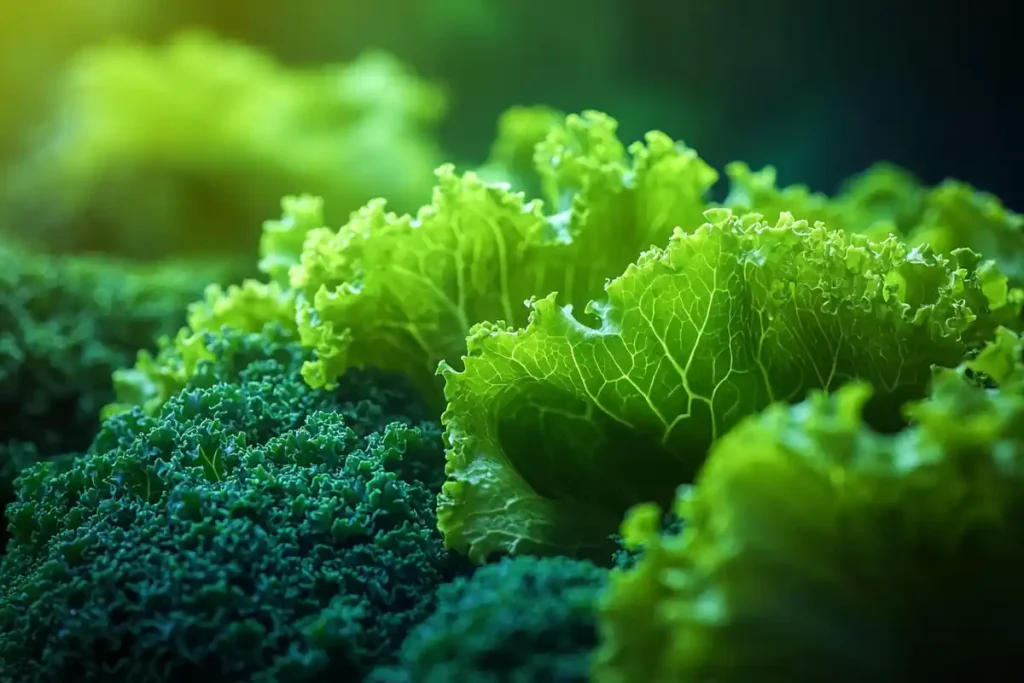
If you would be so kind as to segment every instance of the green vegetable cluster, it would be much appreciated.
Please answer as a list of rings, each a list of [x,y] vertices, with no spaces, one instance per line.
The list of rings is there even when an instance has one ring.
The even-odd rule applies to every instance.
[[[623,525],[626,542],[643,549],[636,569],[615,574],[601,605],[602,641],[593,673],[596,683],[636,681],[812,681],[991,680],[991,674],[1015,675],[1024,638],[1018,619],[1024,600],[1018,578],[1024,554],[1024,342],[1005,328],[978,359],[937,373],[930,396],[906,409],[913,426],[896,434],[879,434],[866,424],[863,411],[872,391],[866,383],[850,383],[832,395],[816,392],[797,406],[776,405],[744,421],[717,443],[695,486],[682,489],[674,505],[685,522],[682,531],[659,536],[657,508],[638,506]],[[978,386],[979,375],[999,386]]]
[[[441,439],[436,426],[411,421],[418,412],[415,399],[400,382],[353,372],[334,393],[310,389],[298,374],[304,352],[280,329],[268,328],[261,334],[233,332],[205,338],[219,362],[206,364],[154,417],[132,410],[107,421],[86,453],[68,463],[40,465],[17,479],[17,501],[7,509],[12,538],[4,566],[5,578],[0,595],[0,652],[4,681],[165,681],[210,678],[225,681],[317,680],[328,671],[351,681],[391,655],[411,626],[430,614],[435,587],[460,571],[459,558],[446,552],[433,522],[434,498],[440,485]]]
[[[874,427],[890,431],[904,426],[899,407],[926,394],[932,365],[954,366],[1002,326],[1018,323],[1022,295],[998,263],[955,241],[947,252],[906,242],[896,231],[873,239],[884,219],[894,225],[904,204],[884,197],[913,193],[875,168],[841,198],[807,198],[807,192],[772,190],[767,172],[755,184],[732,167],[733,190],[724,207],[712,207],[705,196],[719,176],[689,148],[658,132],[629,147],[618,141],[614,119],[592,112],[567,117],[535,147],[534,174],[544,194],[539,199],[446,165],[439,170],[433,201],[414,216],[388,212],[383,200],[372,201],[338,230],[319,227],[320,203],[310,196],[285,200],[283,220],[267,225],[260,268],[271,277],[229,290],[212,290],[174,343],[117,378],[122,403],[155,405],[184,381],[196,361],[193,337],[230,319],[251,329],[266,321],[290,325],[315,356],[302,370],[311,386],[331,387],[351,367],[373,367],[405,375],[427,398],[445,406],[447,480],[439,500],[438,521],[447,543],[479,560],[497,552],[567,552],[601,558],[608,552],[607,540],[628,507],[648,500],[667,505],[677,484],[692,481],[712,443],[744,418],[776,402],[798,402],[814,389],[833,390],[852,380],[867,381],[877,389],[866,416]],[[838,231],[813,218],[841,208],[863,218]],[[1003,209],[1004,222],[977,223],[1006,239],[1020,235],[1015,218]],[[771,215],[777,196],[792,197],[795,211]],[[927,225],[955,223],[933,206]],[[973,206],[982,222],[993,205],[983,196]]]
[[[339,228],[325,227],[330,197],[299,193],[283,199],[281,219],[264,223],[255,279],[211,286],[182,312],[186,325],[114,372],[102,427],[82,453],[25,469],[7,512],[11,537],[0,582],[0,654],[12,681],[162,681],[204,677],[228,681],[593,681],[597,682],[982,680],[981,666],[1016,663],[1024,638],[1015,616],[1024,606],[1016,577],[1024,568],[1024,318],[1024,220],[988,195],[953,180],[931,189],[889,165],[869,169],[833,197],[775,185],[774,172],[729,165],[724,202],[709,199],[720,175],[692,149],[658,131],[629,146],[619,139],[615,119],[593,111],[563,117],[538,107],[506,115],[489,162],[475,171],[440,165],[430,202],[414,213],[398,214],[384,198],[371,199]]]
[[[158,339],[174,332],[184,321],[184,307],[202,293],[205,281],[230,278],[229,269],[210,264],[168,262],[154,266],[144,266],[110,258],[47,255],[9,240],[0,240],[0,509],[12,500],[12,480],[23,468],[36,461],[83,452],[90,444],[98,428],[101,408],[115,397],[110,374],[132,361],[140,349],[155,349]]]
[[[589,562],[560,557],[538,558],[522,555],[481,567],[470,577],[460,577],[438,589],[436,610],[409,635],[402,647],[399,665],[376,670],[367,683],[445,683],[461,679],[481,683],[552,681],[585,683],[589,676],[591,653],[598,642],[594,604],[607,582],[607,571]]]

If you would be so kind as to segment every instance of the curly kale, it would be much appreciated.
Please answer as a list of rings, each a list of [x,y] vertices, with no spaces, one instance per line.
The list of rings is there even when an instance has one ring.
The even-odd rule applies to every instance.
[[[0,244],[0,408],[6,417],[0,424],[0,442],[31,441],[46,453],[86,449],[99,427],[97,417],[102,406],[111,400],[110,373],[133,362],[138,349],[155,347],[157,337],[174,333],[184,322],[185,304],[201,296],[210,273],[171,268],[136,267],[123,262],[95,258],[54,256],[35,253],[5,241]]]
[[[298,372],[307,357],[282,329],[269,328],[261,334],[224,331],[204,338],[217,360],[204,363],[185,388],[152,417],[137,409],[110,417],[86,454],[66,464],[41,463],[25,471],[16,483],[18,500],[9,507],[11,542],[0,580],[0,659],[6,663],[0,681],[26,683],[62,680],[147,683],[188,680],[247,681],[313,681],[329,669],[334,680],[355,680],[396,653],[408,630],[432,611],[435,587],[459,574],[461,561],[444,550],[435,522],[435,500],[442,478],[443,449],[438,425],[427,422],[402,385],[379,376],[350,373],[335,393],[308,388]]]
[[[402,648],[400,666],[378,669],[370,679],[371,683],[449,683],[453,681],[480,683],[586,683],[592,653],[597,644],[594,602],[605,585],[606,571],[587,561],[519,556],[479,568],[470,578],[460,578],[439,588],[436,612],[410,634]]]
[[[210,276],[223,275],[213,268],[193,266],[142,267],[108,259],[56,256],[34,253],[6,240],[0,243],[0,508],[11,500],[11,481],[22,468],[38,459],[85,451],[98,430],[100,408],[114,397],[110,380],[111,372],[132,362],[138,350],[154,348],[158,337],[172,333],[184,323],[185,304],[200,296]]]

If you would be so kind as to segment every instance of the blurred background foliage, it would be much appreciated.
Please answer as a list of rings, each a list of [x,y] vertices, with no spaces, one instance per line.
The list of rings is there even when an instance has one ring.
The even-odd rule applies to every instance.
[[[428,199],[432,169],[444,159],[475,167],[485,162],[501,115],[509,106],[543,104],[562,111],[600,109],[619,119],[625,140],[656,128],[685,141],[717,168],[736,160],[777,166],[780,184],[799,182],[830,193],[847,177],[882,159],[904,166],[930,184],[953,175],[999,196],[1012,208],[1022,205],[1014,171],[1020,153],[1019,67],[1006,57],[1012,25],[1004,9],[976,2],[946,14],[905,2],[826,3],[814,0],[687,2],[653,0],[255,0],[243,4],[216,0],[0,0],[0,164],[5,180],[0,198],[0,227],[61,252],[101,251],[133,258],[161,258],[171,253],[230,253],[252,264],[261,220],[274,216],[281,194],[308,191],[326,196],[327,223],[335,225],[372,196],[387,195],[394,209],[407,210]]]

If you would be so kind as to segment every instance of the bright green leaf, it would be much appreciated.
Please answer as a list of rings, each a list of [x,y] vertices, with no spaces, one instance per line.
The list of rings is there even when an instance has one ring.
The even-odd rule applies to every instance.
[[[554,294],[534,302],[527,328],[482,323],[472,331],[464,372],[443,365],[447,399],[448,479],[439,502],[439,524],[448,542],[479,560],[496,551],[600,553],[627,507],[646,501],[668,502],[679,484],[692,481],[713,441],[738,422],[775,401],[799,401],[812,389],[831,390],[854,378],[870,382],[878,391],[867,413],[874,424],[887,430],[901,427],[900,406],[926,392],[933,364],[953,366],[963,358],[972,327],[986,323],[989,309],[975,254],[961,249],[948,258],[905,245],[893,237],[879,243],[783,216],[777,224],[764,224],[754,214],[737,219],[726,208],[707,211],[709,222],[690,234],[678,230],[667,248],[649,251],[606,287],[606,298],[589,305],[580,318]]]

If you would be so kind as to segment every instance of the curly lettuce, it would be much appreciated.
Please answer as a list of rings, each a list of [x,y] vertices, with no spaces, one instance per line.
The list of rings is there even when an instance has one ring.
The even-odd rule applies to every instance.
[[[307,367],[306,378],[315,386],[332,384],[348,367],[368,365],[406,374],[427,393],[439,393],[434,375],[439,361],[457,362],[473,323],[492,319],[526,323],[525,299],[555,290],[581,305],[643,250],[666,239],[676,225],[693,224],[703,210],[705,193],[718,177],[692,150],[657,132],[627,149],[616,137],[616,121],[592,111],[581,116],[571,115],[536,147],[535,162],[546,201],[530,200],[505,186],[485,183],[473,171],[458,175],[450,165],[439,168],[432,203],[413,216],[389,213],[383,200],[373,201],[355,214],[341,230],[314,230],[308,234],[300,265],[291,271],[291,286],[297,290],[299,327],[304,343],[316,349],[319,359]]]
[[[623,525],[623,534],[644,553],[634,569],[615,573],[600,607],[603,643],[594,665],[595,683],[762,680],[794,683],[972,679],[981,671],[1009,671],[1018,664],[1022,639],[1018,618],[1024,602],[1019,580],[1024,561],[1024,342],[1005,328],[977,360],[937,374],[930,398],[907,409],[914,426],[891,436],[872,430],[864,413],[872,390],[864,383],[849,384],[831,396],[817,391],[799,406],[776,405],[740,424],[717,444],[695,487],[681,490],[675,509],[684,519],[683,531],[660,536],[654,506],[637,507]],[[985,373],[998,389],[964,381],[966,374]]]
[[[912,243],[927,244],[940,251],[947,251],[956,247],[968,247],[994,260],[1017,287],[1024,285],[1024,216],[1009,209],[994,195],[978,190],[963,182],[948,180],[928,191],[924,200],[920,218],[908,232],[908,238]]]
[[[873,425],[889,431],[901,428],[900,406],[926,393],[933,365],[956,366],[971,348],[976,329],[988,329],[993,309],[1006,306],[1006,278],[972,251],[959,249],[946,256],[890,238],[877,242],[783,215],[777,224],[764,223],[755,213],[739,217],[724,209],[711,209],[704,224],[690,233],[678,228],[667,247],[646,252],[577,317],[577,308],[555,294],[532,301],[528,326],[483,322],[472,329],[462,372],[443,363],[446,396],[447,480],[439,500],[439,524],[448,544],[479,560],[498,552],[563,553],[605,556],[607,539],[628,507],[644,501],[669,502],[677,485],[693,480],[712,444],[738,422],[777,401],[800,401],[813,389],[832,390],[855,378],[878,387],[866,414]]]
[[[823,221],[832,228],[865,234],[875,239],[883,239],[890,234],[900,235],[910,246],[927,245],[937,252],[948,253],[957,248],[969,248],[995,261],[1016,287],[1024,285],[1024,216],[1007,209],[997,197],[957,180],[947,180],[934,187],[925,187],[910,172],[890,164],[878,164],[849,179],[834,197],[812,191],[804,185],[778,186],[775,168],[769,166],[754,172],[743,162],[734,162],[726,167],[730,190],[724,205],[738,212],[758,212],[773,222],[781,212],[787,212],[810,222]]]

